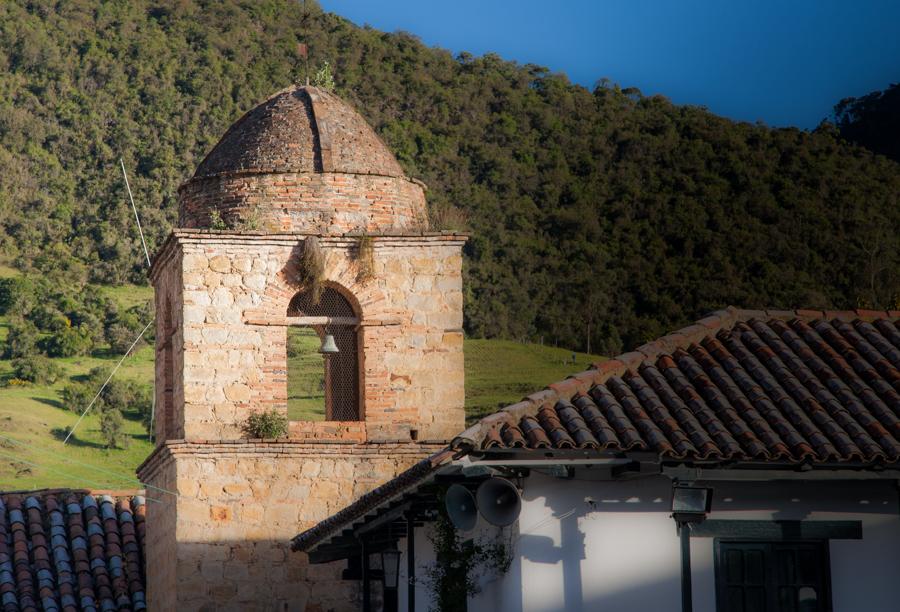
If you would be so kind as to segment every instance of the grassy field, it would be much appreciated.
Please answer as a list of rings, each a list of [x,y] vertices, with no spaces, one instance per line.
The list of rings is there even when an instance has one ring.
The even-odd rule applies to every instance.
[[[568,375],[585,370],[593,363],[605,358],[537,344],[524,344],[510,341],[469,339],[465,341],[466,409],[467,421],[471,422],[519,400],[551,383],[564,379]]]
[[[324,368],[323,357],[318,351],[322,343],[313,328],[290,327],[288,331],[288,341],[289,350],[293,355],[288,358],[288,420],[324,420],[325,415]]]
[[[138,488],[134,470],[153,448],[137,414],[125,414],[125,429],[130,443],[123,449],[105,449],[99,430],[99,420],[96,414],[86,416],[68,443],[63,445],[66,430],[77,422],[78,416],[63,405],[59,393],[67,383],[101,366],[111,371],[121,357],[100,351],[91,356],[55,360],[66,374],[53,386],[8,384],[11,368],[10,361],[0,360],[0,491],[60,487],[104,489]],[[464,347],[466,359],[466,409],[469,420],[476,419],[570,374],[584,369],[599,357],[538,345],[492,340],[466,340]],[[290,360],[289,395],[289,418],[319,420],[324,418],[324,402],[322,357],[318,354],[319,340],[313,331],[293,331],[290,340],[295,349]],[[153,347],[144,344],[124,361],[116,376],[151,383],[153,378]],[[148,287],[112,287],[102,289],[123,308],[148,300],[152,293]],[[6,321],[0,316],[0,342],[7,335]]]
[[[79,415],[64,406],[59,395],[62,388],[73,379],[83,376],[97,366],[111,371],[122,356],[100,350],[92,355],[54,360],[66,373],[53,385],[8,385],[12,367],[8,360],[0,360],[0,434],[0,490],[31,489],[48,487],[137,488],[134,469],[151,451],[151,445],[137,413],[125,413],[124,429],[130,438],[126,449],[105,449],[100,435],[98,414],[88,413],[66,445],[62,443],[68,429],[75,425]],[[125,360],[115,377],[152,383],[154,350],[150,345],[144,344]],[[147,300],[153,295],[149,287],[126,286],[103,289],[124,308]],[[5,318],[0,316],[0,340],[4,340],[8,330]]]
[[[118,359],[91,357],[55,360],[62,364],[67,376],[52,386],[8,386],[0,389],[0,490],[41,488],[58,486],[96,488],[135,488],[137,484],[134,474],[135,467],[150,453],[151,445],[136,413],[125,413],[125,432],[131,437],[127,449],[105,449],[99,431],[99,420],[97,414],[87,414],[67,444],[63,444],[67,429],[75,424],[79,415],[65,408],[58,393],[71,377],[85,374],[95,366],[104,366],[111,370]],[[129,357],[116,376],[152,381],[153,348],[145,345]],[[0,378],[8,378],[9,362],[0,360]]]

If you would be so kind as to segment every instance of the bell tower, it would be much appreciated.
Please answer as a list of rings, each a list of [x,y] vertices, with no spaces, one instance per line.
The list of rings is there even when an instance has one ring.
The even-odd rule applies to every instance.
[[[462,330],[461,235],[429,232],[422,184],[405,177],[394,157],[357,112],[334,95],[312,87],[292,87],[277,93],[236,121],[179,191],[179,228],[173,231],[155,258],[152,271],[157,311],[157,448],[139,469],[139,475],[161,498],[149,508],[147,555],[150,605],[156,609],[305,609],[308,603],[327,609],[356,609],[356,582],[340,580],[340,567],[308,567],[304,555],[289,553],[289,539],[441,447],[464,427]],[[244,427],[250,414],[275,411],[290,418],[286,436],[277,440],[249,439]]]

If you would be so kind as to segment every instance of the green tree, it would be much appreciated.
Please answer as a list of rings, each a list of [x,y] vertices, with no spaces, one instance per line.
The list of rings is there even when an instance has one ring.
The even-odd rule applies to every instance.
[[[124,421],[121,411],[117,408],[109,406],[104,406],[100,411],[100,426],[101,434],[108,448],[114,448],[126,447],[128,439],[124,431]]]
[[[84,412],[90,404],[99,388],[93,389],[84,383],[73,382],[66,385],[60,392],[60,394],[64,407],[76,413],[80,414]]]
[[[39,336],[38,330],[34,324],[26,320],[18,319],[12,321],[9,325],[4,351],[4,358],[9,359],[21,358],[31,356],[37,354],[37,344]]]
[[[67,326],[40,341],[39,345],[48,356],[53,357],[69,357],[87,354],[93,346],[91,330],[84,326],[75,327]]]
[[[900,162],[900,83],[896,83],[881,91],[875,91],[857,98],[849,97],[842,100],[834,107],[834,119],[842,137],[883,155]]]
[[[31,355],[14,359],[11,364],[14,378],[21,380],[43,385],[50,385],[55,383],[62,375],[62,369],[51,360],[41,355]]]

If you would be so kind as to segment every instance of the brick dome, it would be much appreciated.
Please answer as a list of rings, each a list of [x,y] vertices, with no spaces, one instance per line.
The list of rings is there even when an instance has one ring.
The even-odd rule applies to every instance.
[[[231,227],[272,231],[332,234],[409,232],[427,229],[424,192],[420,184],[407,178],[393,155],[361,115],[335,95],[314,87],[293,86],[276,93],[236,121],[201,163],[193,177],[179,189],[180,227],[209,228],[213,210]]]

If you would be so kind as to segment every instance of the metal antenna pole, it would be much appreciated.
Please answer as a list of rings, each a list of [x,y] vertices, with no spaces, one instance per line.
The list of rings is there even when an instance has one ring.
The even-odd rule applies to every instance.
[[[151,262],[138,214],[128,180],[126,170],[122,158],[119,159],[131,205],[133,209],[135,216],[147,263],[149,268],[151,266]]]
[[[305,84],[308,88],[310,84],[309,77],[309,67],[308,48],[308,44],[305,42],[299,44],[297,49],[301,51],[305,61]],[[303,20],[302,20],[305,26],[309,15],[306,0],[302,0]],[[304,40],[306,40],[306,36],[304,36]]]

